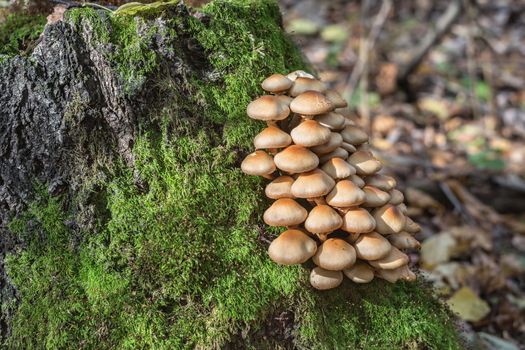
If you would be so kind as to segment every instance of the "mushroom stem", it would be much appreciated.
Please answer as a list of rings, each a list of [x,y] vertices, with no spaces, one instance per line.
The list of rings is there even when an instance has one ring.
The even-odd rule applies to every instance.
[[[307,120],[309,119],[313,119],[314,117],[314,115],[301,115],[301,117]]]
[[[353,208],[351,207],[342,208],[338,207],[334,207],[335,211],[336,210],[343,216],[351,209]]]
[[[263,177],[267,179],[272,180],[274,179],[274,176],[271,174],[263,174],[265,175],[260,175]]]
[[[277,124],[277,122],[273,120],[267,120],[266,122],[268,127],[275,126],[273,127],[278,127]]]
[[[317,234],[316,234],[321,242],[325,242],[327,239],[327,234],[321,233]]]
[[[287,130],[284,130],[288,132],[294,128],[298,125],[299,125],[302,120],[302,119],[299,115],[295,114],[290,118],[289,124],[288,122]]]
[[[279,151],[279,149],[277,148],[269,148],[268,151],[269,153],[274,155],[278,153]]]
[[[324,197],[316,197],[318,198],[313,198],[313,200],[316,204],[317,205],[322,205],[326,204],[326,201]]]

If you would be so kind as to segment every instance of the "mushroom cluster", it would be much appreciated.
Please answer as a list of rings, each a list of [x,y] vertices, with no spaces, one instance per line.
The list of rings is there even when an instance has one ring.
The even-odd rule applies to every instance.
[[[314,288],[322,290],[334,288],[341,284],[344,275],[356,283],[368,283],[376,276],[393,283],[399,280],[413,281],[416,275],[408,268],[409,257],[402,251],[409,249],[417,249],[421,246],[413,236],[419,229],[419,225],[406,216],[403,194],[395,188],[396,180],[389,176],[378,173],[383,167],[368,148],[368,135],[351,121],[336,111],[347,106],[346,101],[336,92],[307,72],[296,71],[286,75],[274,74],[262,81],[262,88],[269,93],[249,103],[247,113],[250,118],[267,122],[267,126],[254,139],[255,152],[248,155],[240,165],[245,174],[262,176],[271,180],[265,189],[266,196],[276,201],[264,212],[264,222],[271,226],[287,227],[269,246],[269,256],[274,262],[285,265],[300,264],[312,259],[316,266],[310,273],[310,282]]]

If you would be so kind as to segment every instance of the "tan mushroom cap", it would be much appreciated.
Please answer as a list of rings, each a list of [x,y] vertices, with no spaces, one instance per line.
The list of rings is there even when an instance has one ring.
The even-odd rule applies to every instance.
[[[294,82],[292,86],[289,91],[290,96],[294,97],[299,95],[307,91],[313,91],[322,92],[326,91],[326,85],[322,82],[316,79],[305,77],[297,77]]]
[[[403,229],[407,232],[413,234],[419,232],[421,229],[420,225],[414,222],[410,217],[406,217],[406,221]]]
[[[287,76],[286,77],[292,81],[294,81],[299,77],[304,77],[313,79],[315,78],[314,75],[311,74],[302,70],[297,70],[287,74]]]
[[[296,127],[292,130],[290,134],[292,139],[295,144],[301,145],[306,147],[310,147],[324,144],[329,141],[331,134],[330,129],[321,125],[315,120],[304,120]]]
[[[376,231],[384,235],[388,234],[392,234],[401,232],[404,228],[406,221],[406,217],[395,205],[388,204],[374,210],[372,214],[376,222]]]
[[[335,207],[344,208],[360,205],[365,199],[365,193],[356,185],[352,181],[348,180],[341,180],[336,183],[334,187],[331,191],[326,197],[326,202],[330,205]]]
[[[331,132],[329,140],[325,143],[317,146],[311,147],[311,150],[318,155],[328,154],[329,153],[337,149],[343,143],[342,138],[340,134],[335,132]]]
[[[308,149],[303,146],[299,145],[291,145],[282,151],[276,154],[274,158],[275,165],[281,170],[294,174],[295,173],[300,173],[310,171],[318,167],[319,162],[319,158],[312,152]]]
[[[373,156],[371,152],[365,151],[357,151],[348,157],[348,162],[355,167],[358,175],[370,175],[380,170],[382,166],[380,162]]]
[[[330,112],[334,107],[331,101],[326,98],[322,93],[315,91],[307,91],[294,98],[290,105],[290,109],[295,113],[308,116],[312,116],[325,113]]]
[[[246,156],[246,157],[241,164],[241,169],[245,174],[261,176],[268,175],[274,172],[276,169],[273,158],[265,152],[260,150],[258,150]]]
[[[361,234],[354,244],[358,258],[366,260],[377,260],[382,258],[386,256],[390,251],[392,247],[389,241],[385,238],[379,234],[375,232]]]
[[[395,269],[387,270],[380,269],[375,271],[377,276],[391,283],[395,283],[399,280],[412,281],[416,280],[416,275],[409,269],[407,265],[402,266]]]
[[[294,196],[298,198],[315,198],[323,196],[330,192],[335,185],[335,181],[328,175],[323,171],[319,169],[315,169],[315,170],[305,173],[300,174],[297,178],[293,184],[291,189]]]
[[[329,112],[329,113],[322,114],[315,117],[315,121],[316,120],[322,125],[332,130],[339,130],[343,128],[344,128],[345,122],[345,118],[341,114],[333,112]]]
[[[267,78],[262,82],[261,87],[265,90],[269,92],[276,93],[280,93],[285,91],[289,89],[293,85],[293,81],[289,79],[285,76],[281,74],[273,74]]]
[[[366,183],[375,187],[383,191],[389,191],[393,189],[394,189],[397,184],[396,180],[392,177],[387,175],[379,174],[373,174],[375,175],[368,176],[366,179]]]
[[[354,247],[342,239],[336,238],[329,238],[319,246],[316,253],[312,258],[313,262],[318,266],[326,270],[339,271],[352,266],[356,260],[356,253]]]
[[[333,151],[329,153],[321,155],[320,158],[320,163],[323,164],[329,160],[333,158],[340,158],[345,159],[347,158],[349,153],[344,149],[340,147],[338,147]]]
[[[365,182],[360,176],[356,175],[352,175],[349,177],[349,181],[350,180],[359,187],[362,188],[365,186]]]
[[[344,160],[340,158],[333,158],[329,160],[322,166],[322,170],[335,179],[344,179],[356,173],[356,170],[349,163]]]
[[[392,246],[388,254],[382,258],[375,260],[369,261],[370,265],[377,269],[381,269],[388,270],[395,269],[404,265],[408,264],[409,260],[409,257],[394,246]]]
[[[389,203],[393,205],[398,205],[404,202],[404,196],[402,192],[396,189],[392,189],[389,193],[390,193],[390,199]]]
[[[316,289],[321,290],[325,290],[332,289],[337,287],[341,284],[343,279],[343,275],[341,271],[333,271],[322,269],[324,268],[316,267],[311,271],[310,278],[310,282],[312,286]]]
[[[351,208],[347,212],[343,218],[343,224],[341,229],[347,232],[356,234],[359,233],[365,233],[370,232],[374,230],[376,224],[374,219],[367,210],[360,208]]]
[[[265,212],[263,216],[264,222],[270,226],[293,226],[301,224],[306,218],[308,214],[307,210],[298,203],[293,199],[289,198],[280,198],[275,201]]]
[[[335,90],[331,89],[327,89],[324,94],[332,101],[336,108],[344,108],[348,106],[348,104],[346,100]]]
[[[270,95],[264,95],[253,101],[248,105],[247,109],[247,113],[249,117],[253,119],[266,121],[277,120],[282,120],[287,118],[290,113],[290,109],[281,99],[276,96]]]
[[[277,95],[276,97],[284,104],[289,107],[291,102],[293,99],[292,97],[285,95]]]
[[[406,205],[404,204],[406,203],[400,203],[402,204],[398,204],[397,207],[402,213],[406,215],[408,211],[408,209]]]
[[[326,234],[334,231],[340,228],[343,221],[341,217],[334,209],[327,205],[317,205],[309,213],[304,225],[307,230],[312,233],[319,234]]]
[[[359,145],[368,141],[368,137],[367,133],[358,127],[351,125],[347,125],[341,132],[344,141],[353,145]]]
[[[342,142],[341,147],[342,148],[346,150],[347,152],[352,153],[356,152],[357,151],[356,147],[351,144],[344,142]]]
[[[402,232],[395,234],[388,235],[387,238],[390,242],[391,244],[397,248],[402,250],[407,249],[420,249],[421,245],[419,241],[418,241],[411,235],[407,232],[406,231],[402,231]]]
[[[389,202],[390,198],[390,194],[370,185],[367,185],[362,188],[365,193],[365,200],[363,204],[364,207],[379,207],[384,205]]]
[[[265,189],[265,193],[267,197],[273,199],[288,198],[292,198],[294,197],[291,191],[291,187],[294,181],[293,177],[287,176],[279,176],[267,185]]]
[[[369,265],[362,261],[357,261],[352,267],[344,269],[343,272],[349,279],[356,283],[368,283],[373,280],[374,276],[374,271]]]
[[[283,231],[270,245],[268,251],[270,258],[275,262],[284,265],[300,264],[305,262],[313,256],[317,249],[317,245],[315,241],[302,231],[294,229]]]
[[[279,128],[275,126],[269,126],[261,131],[254,139],[254,144],[257,149],[265,149],[282,148],[286,147],[291,144],[292,140],[289,134],[283,131]]]

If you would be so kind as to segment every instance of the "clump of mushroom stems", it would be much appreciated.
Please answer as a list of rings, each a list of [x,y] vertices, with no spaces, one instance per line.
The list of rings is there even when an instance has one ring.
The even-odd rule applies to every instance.
[[[339,286],[345,276],[355,283],[367,283],[378,277],[392,283],[399,280],[412,281],[417,277],[408,267],[409,258],[405,251],[420,248],[420,244],[413,236],[421,228],[405,214],[403,193],[396,189],[396,179],[380,173],[382,166],[369,149],[367,133],[337,111],[347,106],[346,101],[334,90],[329,89],[312,75],[303,71],[296,71],[286,75],[274,74],[264,80],[261,85],[267,94],[252,101],[247,108],[247,113],[250,118],[266,122],[266,126],[254,139],[255,152],[247,155],[241,165],[243,172],[250,175],[262,176],[270,180],[265,189],[266,196],[274,201],[264,214],[264,222],[271,226],[282,226],[287,228],[269,245],[269,257],[277,263],[285,265],[302,264],[311,259],[316,266],[311,272],[310,283],[315,289],[326,290]]]

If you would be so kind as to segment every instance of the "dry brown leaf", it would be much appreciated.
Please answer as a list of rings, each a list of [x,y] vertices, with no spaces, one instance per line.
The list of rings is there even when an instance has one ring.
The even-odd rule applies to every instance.
[[[460,318],[467,321],[477,322],[486,317],[490,312],[490,307],[486,301],[478,297],[474,291],[468,287],[463,287],[457,291],[447,302],[453,312],[457,313]]]

